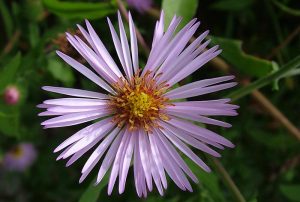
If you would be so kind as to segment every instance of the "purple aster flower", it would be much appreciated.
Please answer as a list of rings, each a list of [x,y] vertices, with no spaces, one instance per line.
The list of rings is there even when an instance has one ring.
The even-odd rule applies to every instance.
[[[88,44],[78,37],[67,33],[67,39],[89,64],[91,68],[87,67],[61,52],[57,51],[58,55],[67,63],[90,80],[106,91],[106,93],[94,92],[78,89],[44,86],[44,90],[73,97],[46,100],[38,107],[47,109],[40,116],[58,116],[41,123],[46,128],[55,128],[75,125],[94,120],[99,120],[75,133],[56,148],[54,152],[61,152],[57,159],[65,159],[70,157],[67,166],[71,165],[78,159],[95,146],[94,150],[83,167],[80,182],[84,180],[96,165],[100,166],[96,183],[100,183],[106,173],[111,168],[107,194],[111,194],[117,178],[119,179],[119,193],[123,193],[129,168],[133,161],[134,182],[138,196],[147,196],[147,192],[153,190],[153,181],[161,196],[167,187],[167,174],[181,190],[193,191],[188,178],[195,182],[199,181],[181,157],[180,152],[184,154],[206,171],[210,173],[210,168],[190,149],[189,145],[213,156],[220,158],[220,154],[212,148],[235,147],[229,140],[205,128],[198,126],[195,122],[226,127],[230,127],[230,124],[211,118],[209,116],[236,116],[238,106],[229,104],[230,99],[225,99],[198,101],[182,101],[184,99],[215,92],[233,87],[237,83],[228,81],[232,80],[234,76],[226,76],[196,81],[174,89],[170,88],[197,70],[220,53],[217,45],[207,50],[209,41],[203,42],[209,31],[204,32],[188,46],[189,41],[201,23],[194,19],[178,32],[175,31],[181,20],[181,17],[174,17],[165,32],[164,15],[162,11],[160,19],[156,24],[152,46],[148,61],[143,69],[139,69],[138,48],[135,27],[129,12],[129,20],[130,44],[128,41],[120,14],[118,14],[119,26],[119,36],[108,18],[108,23],[119,60],[120,64],[115,62],[88,21],[86,21],[87,31],[79,25],[78,26]]]
[[[5,169],[11,171],[16,171],[20,172],[24,171],[30,167],[36,159],[37,153],[34,147],[31,143],[21,143],[12,149],[4,155],[2,164]]]
[[[133,8],[137,10],[138,12],[143,13],[151,8],[151,7],[153,3],[153,1],[151,0],[127,0],[128,5]]]

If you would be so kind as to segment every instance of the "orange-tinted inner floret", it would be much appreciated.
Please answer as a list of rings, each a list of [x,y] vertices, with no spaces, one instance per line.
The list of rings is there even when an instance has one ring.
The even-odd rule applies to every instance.
[[[139,72],[128,81],[123,78],[119,80],[114,86],[116,90],[117,94],[111,97],[110,107],[115,113],[113,121],[117,122],[120,127],[124,124],[128,124],[130,130],[134,130],[142,127],[146,131],[151,131],[151,127],[159,127],[158,119],[166,120],[170,119],[162,110],[171,103],[168,103],[168,98],[164,97],[163,94],[166,90],[166,82],[160,83],[162,84],[157,84],[156,80],[152,77],[151,72],[147,72],[144,76],[139,76]]]

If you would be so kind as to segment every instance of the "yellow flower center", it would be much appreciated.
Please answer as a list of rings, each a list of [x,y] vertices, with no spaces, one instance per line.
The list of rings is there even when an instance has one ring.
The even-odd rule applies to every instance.
[[[142,127],[146,131],[151,131],[151,127],[159,127],[159,124],[157,122],[158,119],[167,120],[168,118],[162,110],[169,104],[167,98],[162,95],[166,89],[166,83],[157,84],[155,79],[152,78],[150,72],[147,72],[144,76],[140,77],[138,73],[129,81],[124,79],[120,79],[114,86],[117,92],[117,95],[111,96],[110,107],[115,113],[113,121],[115,121],[121,127],[125,124],[129,124],[129,129],[134,130]]]
[[[128,105],[126,106],[132,115],[132,116],[139,117],[143,117],[145,113],[146,113],[150,110],[155,108],[156,107],[152,106],[154,104],[153,99],[151,96],[143,92],[135,91],[137,92],[132,91],[127,97],[127,101]]]
[[[21,147],[18,147],[14,148],[11,152],[12,154],[16,159],[22,157],[23,155],[23,151]]]

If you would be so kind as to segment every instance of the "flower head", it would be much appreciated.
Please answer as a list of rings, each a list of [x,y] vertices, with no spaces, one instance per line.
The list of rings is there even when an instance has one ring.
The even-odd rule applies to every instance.
[[[137,10],[138,12],[143,13],[151,8],[151,7],[153,3],[153,1],[151,0],[127,0],[128,5],[133,8]]]
[[[182,29],[176,33],[176,29],[182,19],[175,16],[165,32],[164,17],[163,11],[160,18],[156,25],[151,51],[147,62],[144,68],[139,68],[138,49],[136,34],[132,18],[129,12],[130,44],[128,41],[120,14],[118,14],[120,37],[108,18],[108,23],[119,60],[118,64],[114,61],[102,42],[88,21],[86,21],[87,30],[78,25],[88,44],[75,35],[67,34],[67,39],[89,64],[91,68],[87,67],[61,52],[56,52],[64,61],[107,92],[106,93],[94,92],[78,89],[44,86],[44,90],[73,97],[46,100],[38,107],[46,109],[40,116],[58,116],[41,123],[47,128],[65,127],[99,119],[99,120],[74,134],[56,148],[55,152],[61,152],[57,159],[65,159],[70,157],[67,166],[72,164],[89,150],[97,146],[83,167],[80,182],[84,180],[96,165],[100,166],[96,183],[100,182],[111,167],[110,177],[108,185],[108,193],[111,194],[116,181],[119,176],[119,193],[124,193],[126,180],[131,162],[133,163],[134,180],[138,196],[147,196],[147,192],[153,189],[153,181],[161,196],[167,187],[167,174],[181,189],[193,191],[187,176],[194,182],[198,182],[196,177],[184,161],[178,151],[184,154],[209,173],[210,168],[190,149],[189,145],[216,157],[221,155],[212,148],[235,147],[229,140],[205,128],[198,126],[194,122],[230,127],[230,124],[212,118],[208,116],[234,116],[238,107],[228,103],[230,99],[209,100],[201,101],[181,101],[184,99],[215,92],[235,86],[236,82],[228,82],[235,77],[227,76],[201,80],[173,89],[171,87],[197,70],[221,52],[216,45],[206,51],[209,41],[203,42],[209,31],[204,32],[188,46],[189,41],[200,25],[195,18]]]
[[[37,153],[34,147],[31,143],[21,143],[9,151],[4,155],[2,164],[5,169],[11,171],[16,171],[20,172],[24,171],[32,165],[36,158],[37,154]]]
[[[6,104],[11,105],[15,105],[19,102],[20,98],[20,93],[19,89],[15,86],[9,86],[9,88],[8,86],[4,92],[4,100]]]

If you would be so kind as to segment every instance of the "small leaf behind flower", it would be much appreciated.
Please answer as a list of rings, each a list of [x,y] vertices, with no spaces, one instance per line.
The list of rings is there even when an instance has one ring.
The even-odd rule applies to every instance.
[[[16,77],[17,71],[18,73],[18,68],[20,67],[21,61],[21,54],[19,53],[17,53],[4,68],[0,72],[0,92],[2,92],[9,84],[14,82]]]
[[[235,40],[223,38],[218,37],[210,36],[213,45],[220,45],[220,48],[224,50],[223,51],[221,55],[224,59],[234,66],[237,70],[244,74],[249,75],[247,76],[261,77],[265,76],[271,72],[276,68],[276,64],[274,62],[259,58],[245,53],[242,49],[242,42],[238,40]]]
[[[168,26],[172,19],[174,15],[180,16],[183,17],[181,24],[180,23],[179,28],[183,27],[186,24],[193,18],[196,12],[198,5],[198,0],[163,0],[162,3],[162,10],[164,10],[165,14],[165,25]]]
[[[95,180],[92,181],[92,182],[84,192],[80,198],[79,202],[96,202],[98,200],[100,193],[105,186],[107,185],[109,177],[109,175],[105,175],[102,181],[96,187],[94,184]]]
[[[107,16],[108,15],[116,12],[117,8],[116,4],[112,2],[99,2],[95,3],[91,2],[76,2],[70,1],[48,0],[43,0],[43,3],[47,9],[57,15],[68,18],[73,19],[86,19],[84,18],[93,19],[102,18]]]

